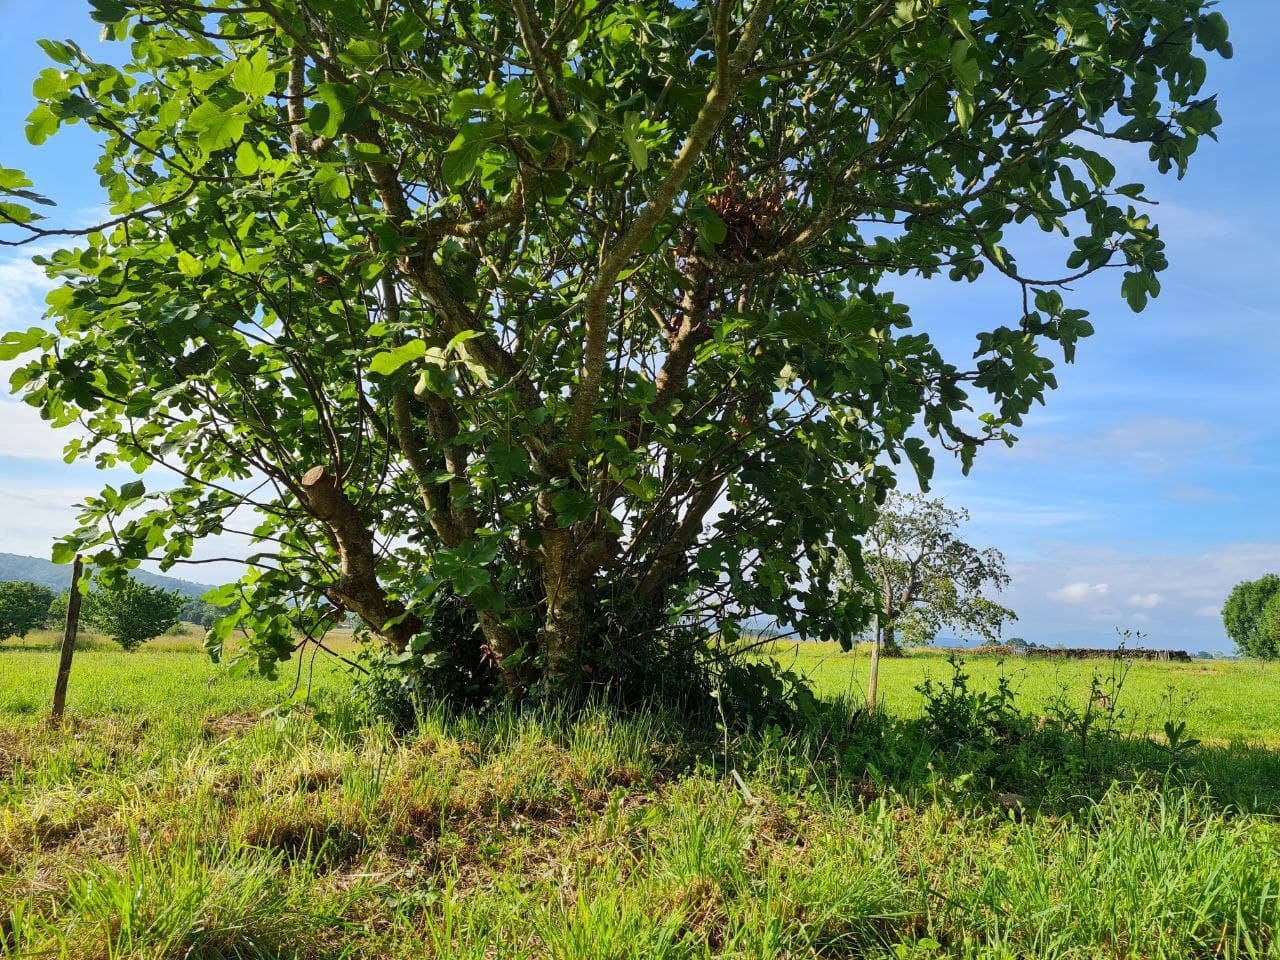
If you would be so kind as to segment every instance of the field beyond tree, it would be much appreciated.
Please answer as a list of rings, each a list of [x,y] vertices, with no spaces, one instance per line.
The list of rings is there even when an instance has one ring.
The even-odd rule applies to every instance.
[[[406,736],[369,719],[352,700],[345,667],[325,656],[273,681],[211,665],[194,638],[165,637],[132,654],[91,638],[77,655],[66,729],[52,732],[42,724],[57,662],[46,635],[35,633],[0,655],[0,955],[133,958],[328,957],[698,958],[705,957],[1277,957],[1280,838],[1280,712],[1273,708],[1278,666],[1240,661],[1132,665],[1115,704],[1127,736],[1095,740],[1084,760],[1067,750],[1060,768],[1031,769],[1046,756],[1013,738],[993,744],[949,742],[923,723],[920,682],[950,683],[953,667],[934,651],[885,661],[881,687],[889,717],[877,721],[857,710],[867,657],[822,644],[778,645],[770,654],[814,679],[825,712],[804,730],[702,736],[659,715],[497,710],[481,718],[431,712]],[[1057,694],[1082,708],[1095,674],[1109,675],[1111,664],[974,657],[962,665],[972,691],[993,692],[1003,671],[1028,717],[1039,717]],[[1162,727],[1172,707],[1202,743],[1171,750]]]

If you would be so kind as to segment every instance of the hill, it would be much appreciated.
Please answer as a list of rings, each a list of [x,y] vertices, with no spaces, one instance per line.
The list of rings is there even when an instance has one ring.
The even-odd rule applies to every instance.
[[[65,590],[70,584],[71,569],[69,565],[59,565],[47,560],[29,556],[6,553],[0,553],[0,581],[28,581],[41,584],[57,591]],[[133,570],[132,575],[146,584],[176,591],[186,597],[196,598],[213,588],[209,585],[161,575],[142,570]]]

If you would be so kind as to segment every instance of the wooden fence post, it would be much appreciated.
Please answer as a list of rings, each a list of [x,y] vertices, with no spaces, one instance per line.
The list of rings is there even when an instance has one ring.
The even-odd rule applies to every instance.
[[[62,719],[78,628],[82,597],[78,587],[83,569],[83,562],[81,556],[77,555],[73,565],[70,591],[68,597],[64,634],[61,645],[59,666],[56,681],[50,723],[55,726],[59,725]]]
[[[867,702],[868,712],[874,713],[877,708],[878,678],[881,634],[879,622],[879,614],[873,617],[872,628],[872,645],[868,687]]]

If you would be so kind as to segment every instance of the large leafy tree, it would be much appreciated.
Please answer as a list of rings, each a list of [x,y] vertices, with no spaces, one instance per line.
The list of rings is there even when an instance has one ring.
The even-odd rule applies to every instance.
[[[1255,580],[1239,582],[1232,590],[1224,604],[1222,613],[1225,630],[1240,652],[1246,655],[1270,659],[1280,657],[1280,576],[1268,574]]]
[[[995,548],[978,549],[961,538],[961,527],[970,519],[966,510],[948,507],[943,501],[919,495],[891,494],[877,520],[864,537],[862,556],[869,585],[864,587],[857,578],[850,586],[867,592],[878,613],[880,639],[887,654],[900,656],[903,644],[931,643],[942,629],[949,629],[974,634],[994,642],[1006,623],[1017,619],[1016,614],[987,595],[1005,588],[1010,584],[1003,555]]]
[[[832,603],[839,560],[858,565],[859,543],[903,455],[927,481],[938,445],[969,461],[982,442],[1005,438],[1054,384],[1054,354],[1069,359],[1092,327],[1062,293],[1093,272],[1112,272],[1134,309],[1158,292],[1165,250],[1136,184],[1116,183],[1106,144],[1141,145],[1159,171],[1178,173],[1219,120],[1199,50],[1230,54],[1225,20],[1200,0],[719,0],[679,4],[658,0],[92,0],[93,16],[122,47],[123,66],[93,61],[73,43],[50,41],[26,135],[39,144],[65,124],[86,123],[103,138],[98,167],[112,213],[74,245],[42,260],[61,285],[49,296],[49,329],[6,337],[4,355],[37,352],[13,382],[54,425],[84,424],[67,452],[108,466],[167,467],[173,487],[105,489],[57,553],[183,562],[201,536],[240,529],[259,545],[214,643],[242,623],[266,667],[349,610],[404,658],[503,683],[512,693],[642,677],[727,613],[760,613],[811,636],[851,637],[868,615],[858,598]],[[975,356],[960,366],[944,358],[889,287],[904,275],[963,283],[993,272],[1010,284],[1008,317],[975,332]],[[15,170],[0,174],[14,242],[49,237],[28,180]],[[1024,266],[1017,244],[1045,249],[1037,231],[1060,244],[1051,266]]]

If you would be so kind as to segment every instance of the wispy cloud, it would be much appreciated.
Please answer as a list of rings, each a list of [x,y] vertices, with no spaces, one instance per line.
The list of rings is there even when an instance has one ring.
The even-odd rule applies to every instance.
[[[1108,583],[1090,583],[1086,581],[1077,581],[1066,585],[1050,593],[1050,597],[1064,603],[1073,604],[1082,604],[1106,595],[1111,591]]]
[[[0,261],[0,331],[23,329],[39,324],[44,310],[44,296],[55,284],[46,278],[42,269],[31,262],[30,257],[40,251],[28,249],[21,254],[5,256]]]
[[[1136,593],[1129,596],[1127,602],[1129,606],[1144,609],[1153,609],[1157,607],[1165,600],[1161,594],[1152,592],[1153,593]]]

